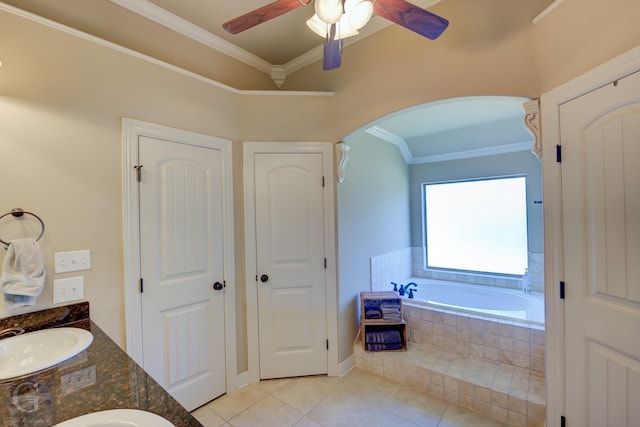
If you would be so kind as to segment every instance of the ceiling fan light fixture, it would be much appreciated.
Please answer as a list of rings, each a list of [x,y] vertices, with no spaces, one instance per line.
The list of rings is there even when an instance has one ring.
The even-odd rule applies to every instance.
[[[342,16],[336,25],[336,29],[335,40],[338,40],[353,36],[360,34],[356,29],[351,26],[349,18],[347,14],[343,14]]]
[[[354,29],[358,30],[364,27],[368,23],[372,16],[373,12],[373,3],[368,0],[346,0],[344,5],[345,13],[348,17],[350,26]]]
[[[343,14],[343,9],[342,0],[315,0],[315,11],[321,21],[322,21],[326,24],[330,25],[338,22]]]
[[[339,21],[336,24],[336,32],[333,40],[338,40],[357,35],[359,32],[350,26],[348,18],[346,14],[343,14]],[[329,36],[330,25],[326,24],[315,14],[311,18],[306,21],[308,27],[315,33],[324,38],[330,37]]]
[[[329,26],[321,20],[317,14],[315,14],[306,21],[307,26],[315,33],[321,37],[326,38],[329,30]]]

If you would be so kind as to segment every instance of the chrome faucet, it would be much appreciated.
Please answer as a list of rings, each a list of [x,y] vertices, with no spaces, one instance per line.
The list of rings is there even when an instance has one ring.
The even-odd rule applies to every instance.
[[[18,327],[11,327],[13,328],[8,328],[0,331],[0,340],[6,338],[19,335],[24,333],[26,331],[22,328]]]

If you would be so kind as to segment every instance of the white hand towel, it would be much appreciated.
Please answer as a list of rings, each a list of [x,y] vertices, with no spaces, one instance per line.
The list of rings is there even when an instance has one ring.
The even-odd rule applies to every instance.
[[[44,258],[41,249],[38,244],[34,239],[18,239],[10,241],[4,261],[2,275],[0,278],[0,287],[3,293],[5,306],[9,309],[24,306],[34,305],[37,297],[41,293],[45,280],[46,273],[44,266]]]

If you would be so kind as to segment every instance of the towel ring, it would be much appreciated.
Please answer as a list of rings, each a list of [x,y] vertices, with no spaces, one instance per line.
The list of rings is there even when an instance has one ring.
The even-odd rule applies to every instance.
[[[9,215],[19,218],[26,214],[30,215],[37,219],[40,223],[41,227],[41,231],[39,235],[35,240],[37,241],[41,239],[44,234],[45,230],[45,225],[41,218],[37,215],[33,213],[24,210],[20,208],[15,208],[10,211],[0,216],[0,220],[5,217]],[[10,244],[0,238],[0,243],[4,244],[4,245],[8,246]]]

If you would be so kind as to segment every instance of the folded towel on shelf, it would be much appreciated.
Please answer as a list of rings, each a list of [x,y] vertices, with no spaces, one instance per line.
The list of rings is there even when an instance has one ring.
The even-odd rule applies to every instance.
[[[392,343],[388,344],[366,344],[366,350],[369,351],[375,351],[394,350],[398,350],[403,348],[403,344],[401,343]]]
[[[9,309],[24,306],[34,305],[37,297],[42,291],[44,284],[46,274],[44,264],[44,258],[41,249],[38,244],[34,239],[18,239],[10,241],[7,250],[4,261],[2,274],[0,277],[0,288],[3,293],[5,306]]]
[[[379,319],[383,317],[382,311],[376,308],[369,308],[365,310],[365,319]]]
[[[399,330],[385,330],[381,331],[367,332],[366,334],[365,341],[366,343],[381,344],[394,344],[402,342],[402,338],[401,334]]]

